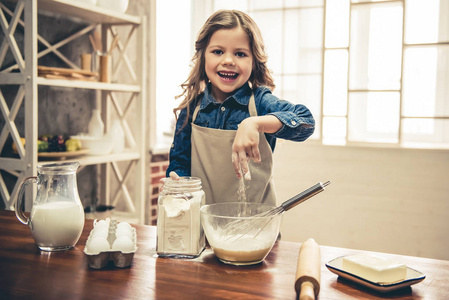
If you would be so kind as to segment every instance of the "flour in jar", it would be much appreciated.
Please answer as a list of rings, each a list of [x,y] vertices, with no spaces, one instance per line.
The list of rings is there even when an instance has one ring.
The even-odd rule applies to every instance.
[[[189,193],[189,199],[175,195],[167,195],[163,197],[163,201],[158,205],[158,222],[157,253],[161,256],[195,256],[199,254],[204,247],[204,233],[201,226],[200,219],[200,207],[204,201],[204,191]]]
[[[167,218],[172,218],[177,217],[184,213],[188,212],[189,214],[191,205],[190,201],[187,201],[183,198],[173,197],[169,197],[165,199],[164,203],[164,207],[166,214]]]

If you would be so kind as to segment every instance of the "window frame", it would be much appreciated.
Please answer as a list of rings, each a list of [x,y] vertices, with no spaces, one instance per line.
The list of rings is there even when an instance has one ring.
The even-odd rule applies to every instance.
[[[449,145],[445,144],[431,143],[423,143],[413,144],[404,142],[403,124],[405,120],[416,119],[449,120],[449,115],[435,116],[406,116],[403,111],[404,77],[404,53],[409,49],[416,47],[448,47],[449,41],[440,41],[432,43],[406,43],[405,39],[406,31],[406,26],[407,0],[354,1],[348,0],[349,12],[348,45],[345,47],[326,47],[326,26],[327,0],[317,1],[320,5],[313,5],[313,1],[307,0],[298,1],[306,4],[294,6],[289,4],[293,1],[284,0],[274,8],[265,8],[257,9],[251,6],[256,0],[238,1],[238,5],[232,1],[216,0],[203,0],[201,1],[192,1],[192,12],[196,11],[195,6],[201,6],[202,8],[199,13],[193,16],[191,20],[200,20],[204,21],[212,12],[222,8],[239,9],[246,12],[252,16],[258,12],[265,11],[282,11],[282,27],[285,28],[285,12],[288,10],[322,7],[323,11],[322,53],[321,58],[322,69],[320,74],[321,78],[321,94],[319,103],[320,111],[315,113],[317,124],[317,134],[315,134],[309,139],[314,140],[323,145],[332,145],[378,147],[396,148],[449,149]],[[350,54],[351,36],[351,14],[356,7],[362,5],[388,5],[392,3],[402,4],[402,43],[400,67],[400,83],[398,89],[350,89],[349,82],[350,78],[351,52]],[[351,141],[349,133],[350,128],[349,124],[351,116],[349,115],[350,107],[349,99],[352,94],[362,92],[372,93],[389,92],[399,93],[399,103],[398,128],[396,142]],[[327,52],[333,50],[343,50],[347,51],[348,60],[347,75],[347,83],[346,115],[338,117],[345,117],[346,125],[346,131],[344,140],[339,143],[327,143],[324,128],[324,121],[326,117],[333,117],[329,114],[326,114],[324,109],[325,77],[325,57]],[[278,86],[283,86],[283,78],[287,75],[292,75],[282,72],[273,74]],[[280,35],[280,41],[282,44],[282,52],[284,49],[284,31]],[[284,93],[282,90],[274,92],[282,98]],[[199,26],[194,26],[192,30],[197,30],[191,35],[195,37]],[[197,24],[202,22],[195,21]]]

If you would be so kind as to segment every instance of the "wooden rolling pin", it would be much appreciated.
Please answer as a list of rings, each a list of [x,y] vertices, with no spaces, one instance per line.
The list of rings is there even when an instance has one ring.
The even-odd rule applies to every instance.
[[[320,286],[321,264],[321,258],[319,245],[315,241],[314,239],[309,239],[301,245],[299,252],[298,262],[296,275],[295,290],[299,296],[299,300],[313,300],[319,294]]]

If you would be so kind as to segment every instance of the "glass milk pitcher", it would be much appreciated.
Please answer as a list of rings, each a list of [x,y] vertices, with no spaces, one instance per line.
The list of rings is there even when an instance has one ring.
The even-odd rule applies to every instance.
[[[68,163],[57,163],[37,166],[38,176],[26,178],[21,184],[16,204],[15,211],[17,217],[24,225],[29,225],[34,239],[38,247],[44,251],[58,251],[70,249],[76,244],[80,237],[84,226],[84,212],[82,204],[79,197],[76,178],[76,171],[79,166],[79,162],[72,162]],[[23,196],[25,189],[30,183],[37,183],[37,194],[32,205],[32,208],[29,219],[24,213],[22,209]]]

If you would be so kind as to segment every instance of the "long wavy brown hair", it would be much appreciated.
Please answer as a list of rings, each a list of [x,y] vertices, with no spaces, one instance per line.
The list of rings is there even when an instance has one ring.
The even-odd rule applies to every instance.
[[[192,59],[192,68],[186,81],[181,86],[183,92],[175,98],[185,98],[176,109],[172,110],[177,118],[177,112],[187,107],[187,117],[184,123],[187,123],[190,112],[190,103],[196,99],[203,91],[209,80],[207,77],[205,69],[205,51],[209,43],[211,36],[217,31],[223,29],[233,29],[239,27],[243,29],[247,34],[249,38],[250,48],[252,52],[254,60],[254,65],[249,80],[250,85],[254,89],[260,86],[267,86],[272,90],[275,88],[274,81],[267,67],[267,57],[261,33],[257,25],[251,17],[245,13],[237,10],[219,10],[209,17],[199,32],[195,45],[195,53]]]

